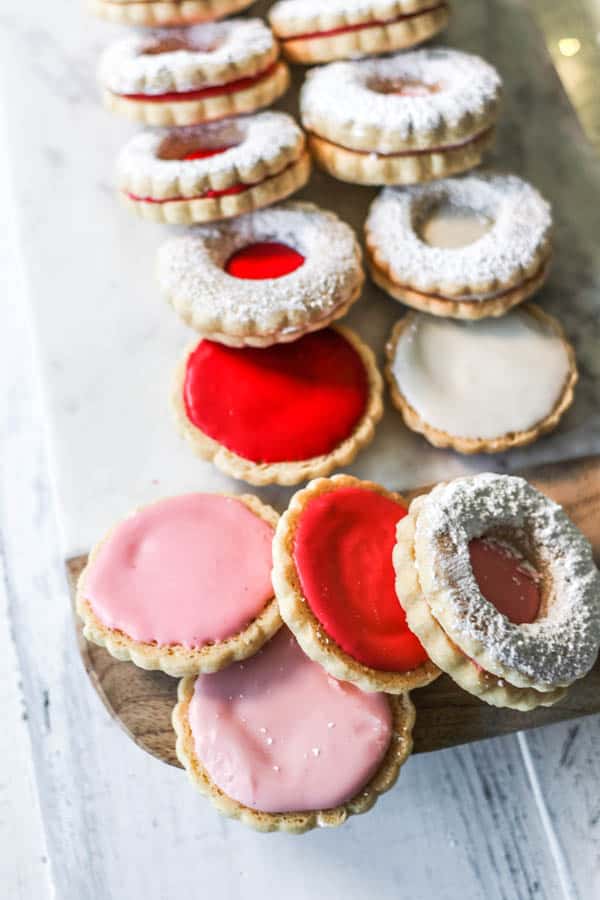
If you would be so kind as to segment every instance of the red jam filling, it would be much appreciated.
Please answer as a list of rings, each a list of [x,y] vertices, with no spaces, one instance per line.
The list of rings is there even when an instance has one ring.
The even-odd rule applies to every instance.
[[[326,37],[330,37],[342,34],[354,32],[375,27],[388,26],[400,21],[407,20],[428,13],[445,5],[446,4],[442,3],[411,13],[384,20],[372,20],[367,22],[344,26],[335,29],[292,35],[282,38],[283,42],[290,41],[316,39]]]
[[[289,246],[279,242],[265,241],[251,244],[234,253],[227,261],[225,265],[225,271],[236,278],[257,280],[266,279],[277,279],[293,272],[303,265],[305,257]]]
[[[184,402],[188,417],[202,432],[243,458],[259,463],[272,463],[305,460],[331,452],[353,432],[365,410],[369,394],[367,374],[359,354],[341,334],[330,328],[307,335],[292,343],[264,348],[233,348],[202,339],[188,359],[184,383]]]
[[[181,159],[185,161],[209,158],[223,153],[230,149],[236,145],[225,145],[221,147],[211,148],[199,148],[185,154]]]
[[[294,557],[304,595],[311,609],[329,636],[353,658],[374,669],[399,672],[410,671],[427,661],[428,657],[418,639],[408,628],[404,612],[396,596],[392,558],[397,522],[406,515],[406,509],[396,502],[373,491],[358,487],[349,487],[322,494],[310,502],[301,514],[295,537]]]
[[[470,561],[476,581],[485,599],[515,624],[533,623],[538,614],[541,600],[539,582],[534,573],[524,566],[523,560],[511,552],[509,548],[494,541],[483,539],[473,539],[469,544]]]
[[[204,88],[178,92],[170,92],[159,94],[136,93],[132,94],[118,94],[123,98],[136,101],[153,102],[168,102],[194,100],[223,95],[247,89],[267,78],[273,73],[278,64],[276,60],[272,65],[257,75],[238,79],[224,84],[209,86]]]

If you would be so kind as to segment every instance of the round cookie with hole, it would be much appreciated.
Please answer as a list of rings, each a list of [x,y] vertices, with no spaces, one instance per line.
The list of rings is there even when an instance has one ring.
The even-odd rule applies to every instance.
[[[600,575],[594,563],[590,545],[558,505],[538,492],[522,478],[484,473],[436,486],[430,494],[413,499],[408,515],[397,524],[397,540],[393,553],[398,601],[405,610],[410,627],[419,637],[433,661],[464,689],[492,705],[523,710],[552,705],[562,699],[566,688],[587,673],[596,660],[600,643]]]
[[[179,686],[178,701],[173,714],[173,724],[177,737],[177,754],[194,784],[220,812],[262,832],[282,831],[299,834],[317,827],[334,827],[343,824],[350,815],[367,812],[380,795],[392,787],[411,749],[415,711],[407,693],[392,698],[382,693],[367,694],[350,685],[340,685],[304,654],[287,628],[283,628],[253,659],[218,673],[183,679]]]
[[[113,24],[149,27],[170,27],[191,25],[221,19],[242,11],[252,4],[253,0],[89,0],[90,11]]]
[[[396,524],[407,514],[408,504],[400,495],[389,492],[378,485],[345,475],[337,475],[329,479],[317,479],[295,494],[280,521],[273,544],[273,582],[282,617],[308,656],[323,666],[332,677],[352,682],[364,690],[396,694],[428,684],[440,674],[418,639],[410,630],[403,611],[397,602],[391,556],[396,538]]]
[[[110,110],[151,126],[187,126],[253,112],[271,104],[283,94],[289,85],[289,72],[285,63],[279,60],[279,48],[269,28],[260,19],[235,19],[226,21],[192,26],[188,28],[157,30],[120,39],[108,47],[101,56],[98,73],[105,106]]]

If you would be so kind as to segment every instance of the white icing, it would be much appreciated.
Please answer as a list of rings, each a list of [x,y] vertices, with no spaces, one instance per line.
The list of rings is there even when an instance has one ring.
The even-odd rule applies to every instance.
[[[320,209],[312,204],[290,202],[248,214],[216,226],[198,227],[184,236],[169,240],[159,251],[158,276],[163,291],[172,298],[176,306],[191,312],[196,322],[206,331],[269,333],[276,329],[300,327],[310,321],[326,317],[338,306],[349,301],[361,277],[360,251],[353,230],[332,213]],[[222,267],[233,253],[252,243],[269,240],[278,241],[294,248],[306,258],[304,264],[293,272],[277,279],[248,280],[231,277]]]
[[[202,24],[186,28],[158,30],[121,39],[109,46],[101,56],[98,72],[99,80],[103,87],[117,94],[160,94],[166,92],[192,90],[229,82],[248,75],[257,74],[269,54],[276,55],[276,46],[272,33],[266,24],[259,19],[236,19],[230,21]],[[147,49],[162,42],[180,39],[199,49],[179,49],[161,53],[146,53]]]
[[[477,117],[486,114],[499,97],[501,81],[495,69],[479,57],[447,48],[430,48],[377,59],[337,62],[310,70],[301,92],[301,114],[304,125],[327,138],[327,122],[333,127],[330,139],[334,139],[338,129],[354,125],[392,132],[404,141],[416,136],[431,137],[447,126],[466,129],[469,134],[476,133],[478,126]],[[422,96],[401,96],[391,93],[381,93],[369,87],[375,82],[419,82],[437,89]],[[377,152],[386,152],[385,147],[376,147]]]
[[[435,0],[329,0],[325,3],[321,0],[281,0],[272,6],[269,12],[269,18],[277,28],[281,28],[284,34],[291,33],[300,33],[315,26],[320,30],[339,27],[340,18],[349,25],[371,20],[384,21],[404,15],[408,15],[423,9],[428,9],[436,5]]]
[[[392,371],[400,392],[428,425],[456,437],[492,439],[531,428],[551,412],[562,393],[570,369],[569,360],[563,341],[543,323],[525,310],[515,310],[502,317],[468,322],[414,314],[398,340]]]
[[[584,675],[595,662],[600,642],[600,574],[594,565],[591,546],[559,506],[538,492],[523,479],[506,475],[482,474],[439,485],[424,500],[416,522],[416,540],[434,549],[433,585],[444,593],[444,609],[437,604],[435,591],[428,598],[434,613],[459,644],[461,635],[480,642],[491,660],[547,685],[567,684]],[[483,597],[472,571],[468,548],[471,539],[482,536],[501,525],[524,531],[550,572],[554,587],[543,614],[531,624],[517,625],[511,622]]]
[[[292,117],[282,112],[267,111],[249,116],[181,129],[158,129],[141,132],[132,138],[123,148],[118,158],[117,169],[119,186],[138,195],[163,197],[170,193],[180,196],[194,196],[206,189],[220,189],[241,182],[249,182],[255,178],[257,166],[262,165],[266,170],[264,175],[274,174],[287,164],[287,156],[300,150],[303,144],[303,133]],[[160,158],[161,150],[178,137],[189,146],[205,147],[234,146],[222,153],[202,159],[186,160]]]

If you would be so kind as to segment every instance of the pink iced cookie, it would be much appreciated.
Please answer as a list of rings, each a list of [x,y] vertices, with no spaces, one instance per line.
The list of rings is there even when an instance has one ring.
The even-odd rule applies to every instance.
[[[193,494],[162,500],[136,512],[117,525],[94,550],[78,587],[78,609],[84,620],[86,637],[107,647],[116,657],[130,659],[145,668],[160,668],[175,675],[201,671],[215,671],[235,659],[247,658],[280,626],[271,583],[271,546],[276,513],[253,497]]]
[[[289,631],[285,627],[252,659],[211,675],[185,679],[180,686],[179,703],[174,716],[179,757],[198,786],[210,796],[220,810],[263,830],[283,829],[301,831],[318,824],[339,824],[351,813],[370,807],[378,793],[390,787],[411,747],[410,730],[415,715],[407,695],[392,699],[381,693],[365,693],[350,684],[339,682],[304,654]]]

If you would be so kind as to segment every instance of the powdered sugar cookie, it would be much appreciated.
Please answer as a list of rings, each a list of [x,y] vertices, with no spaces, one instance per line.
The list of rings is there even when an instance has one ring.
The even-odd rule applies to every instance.
[[[397,694],[430,683],[440,674],[416,636],[410,632],[402,609],[397,601],[391,555],[396,539],[396,524],[408,512],[408,503],[400,496],[377,485],[342,474],[329,479],[317,479],[294,495],[278,526],[273,545],[273,582],[282,617],[306,653],[336,678],[352,682],[364,690]]]
[[[176,371],[173,405],[179,430],[200,457],[211,460],[227,474],[257,485],[273,483],[288,485],[329,473],[335,468],[350,463],[360,449],[371,442],[376,424],[382,416],[382,382],[372,351],[349,329],[335,326],[307,334],[292,343],[261,348],[235,348],[203,339],[188,350]]]
[[[172,721],[177,735],[177,755],[195,785],[223,815],[238,819],[257,830],[301,833],[315,827],[340,826],[350,815],[366,812],[395,782],[401,767],[411,751],[415,711],[407,693],[390,699],[385,694],[366,694],[348,684],[342,688],[303,653],[285,627],[253,659],[215,674],[182,680]]]
[[[388,344],[386,373],[393,402],[409,428],[422,434],[433,446],[448,447],[462,453],[493,453],[529,444],[555,428],[572,402],[578,376],[574,351],[558,321],[533,304],[528,304],[499,318],[470,322],[436,318],[420,313],[410,313],[397,323]]]
[[[137,26],[166,27],[190,25],[224,18],[246,9],[255,0],[89,0],[89,6],[91,11],[102,18],[118,24]]]
[[[385,188],[373,203],[365,225],[370,270],[374,281],[395,298],[415,308],[440,316],[473,319],[504,313],[536,292],[546,280],[551,254],[552,217],[550,207],[536,189],[516,175],[472,175],[401,189]]]
[[[282,46],[284,54],[292,61],[310,64],[360,56],[386,53],[412,47],[432,37],[446,26],[449,15],[448,3],[432,0],[330,0],[327,4],[314,0],[282,0],[271,7],[269,21]]]
[[[199,228],[167,242],[159,252],[158,275],[161,288],[183,320],[211,340],[233,346],[264,346],[295,340],[307,333],[324,327],[347,312],[350,305],[359,297],[364,279],[360,248],[352,229],[332,213],[324,211],[312,204],[292,202],[256,212],[219,226]]]
[[[277,513],[253,496],[191,494],[162,500],[137,511],[114,527],[92,551],[77,587],[77,610],[84,623],[84,637],[106,648],[117,659],[128,660],[145,669],[159,669],[173,676],[215,671],[255,653],[282,625],[271,585],[271,545]]]
[[[141,216],[156,222],[179,224],[203,223],[236,216],[270,204],[287,196],[304,185],[310,176],[310,161],[302,131],[291,117],[283,113],[267,111],[250,116],[185,128],[155,130],[139,133],[125,145],[118,159],[118,187],[127,206]]]
[[[146,124],[163,126],[196,124],[254,111],[274,102],[289,86],[289,73],[285,64],[278,60],[278,47],[269,28],[260,19],[236,19],[229,21],[193,26],[186,29],[159,30],[122,39],[111,45],[102,55],[99,67],[99,77],[105,104],[109,109]]]
[[[308,72],[301,94],[301,113],[314,157],[325,170],[344,181],[366,184],[410,184],[455,174],[476,166],[492,142],[502,83],[495,69],[477,56],[443,48],[432,48],[400,54],[381,59],[334,63]]]
[[[523,479],[504,475],[482,474],[439,485],[428,495],[414,500],[408,516],[399,522],[394,553],[398,598],[406,612],[410,628],[420,637],[432,659],[466,690],[494,705],[525,709],[556,703],[569,685],[586,674],[595,662],[600,642],[600,574],[594,564],[590,545],[557,504],[544,497]]]

